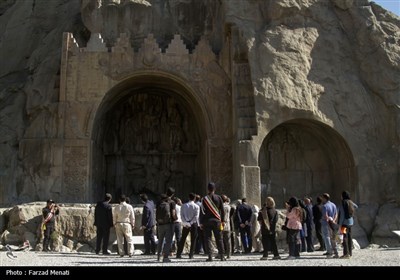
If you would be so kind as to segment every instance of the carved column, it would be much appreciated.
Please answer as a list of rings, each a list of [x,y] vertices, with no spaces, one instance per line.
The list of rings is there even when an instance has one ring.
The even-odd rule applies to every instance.
[[[261,194],[260,181],[260,172],[257,159],[258,155],[257,151],[252,140],[252,136],[257,135],[257,127],[253,89],[250,66],[247,57],[247,47],[244,40],[241,36],[238,28],[234,25],[231,29],[231,35],[232,87],[233,122],[234,138],[233,150],[234,178],[234,196],[239,198],[246,197],[250,203],[260,205]]]

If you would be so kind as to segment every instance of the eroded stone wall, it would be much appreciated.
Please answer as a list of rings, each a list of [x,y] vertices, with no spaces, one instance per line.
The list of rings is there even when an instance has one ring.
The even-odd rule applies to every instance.
[[[352,196],[359,204],[371,209],[368,219],[360,221],[369,236],[380,206],[389,202],[398,203],[400,195],[399,185],[400,153],[399,89],[400,59],[400,19],[367,0],[350,1],[286,0],[227,1],[199,0],[101,1],[97,0],[73,1],[19,0],[0,3],[0,33],[2,40],[0,52],[0,198],[2,205],[52,198],[59,201],[94,200],[94,193],[105,192],[104,182],[96,174],[104,173],[103,164],[95,170],[90,170],[93,161],[103,161],[104,153],[92,136],[97,113],[116,100],[111,97],[131,86],[126,80],[138,70],[166,75],[177,94],[187,91],[194,116],[202,115],[205,140],[200,150],[204,164],[204,181],[215,180],[233,199],[249,195],[251,201],[260,203],[261,147],[275,127],[296,120],[311,120],[322,126],[328,126],[343,139],[351,154],[354,167]],[[62,68],[60,57],[76,61]],[[340,193],[343,184],[337,181],[333,193]],[[63,32],[70,32],[74,37],[63,37]],[[308,188],[306,179],[300,190]],[[331,162],[335,155],[333,151],[328,157]],[[286,173],[280,172],[278,183]],[[325,147],[341,147],[329,144]],[[292,192],[301,197],[303,193]]]

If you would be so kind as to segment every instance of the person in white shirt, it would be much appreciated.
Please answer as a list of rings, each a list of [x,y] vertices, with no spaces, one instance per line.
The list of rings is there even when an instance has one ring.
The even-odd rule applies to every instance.
[[[174,200],[176,204],[176,211],[177,219],[173,224],[173,231],[175,238],[174,242],[172,246],[172,251],[175,252],[176,250],[182,235],[182,226],[181,213],[180,215],[182,203],[182,200],[176,197],[172,200]]]
[[[225,195],[221,195],[222,201],[223,199],[224,204],[223,208],[225,213],[224,224],[224,226],[222,232],[224,248],[224,250],[227,259],[230,259],[231,253],[231,241],[230,237],[231,235],[231,230],[230,223],[231,225],[230,219],[231,207],[229,203],[230,203],[230,199]]]
[[[196,241],[198,233],[200,207],[194,202],[196,194],[190,192],[189,197],[189,201],[182,206],[180,210],[180,216],[182,223],[183,228],[182,232],[182,236],[179,243],[176,257],[180,259],[187,237],[190,231],[191,238],[191,242],[189,254],[189,258],[192,260],[196,244]]]
[[[128,244],[128,254],[130,258],[133,254],[133,244],[132,231],[134,227],[135,223],[135,217],[133,207],[129,204],[126,203],[126,196],[122,194],[119,200],[120,204],[116,206],[113,212],[113,219],[117,237],[118,251],[121,257],[125,256],[124,255],[124,235]]]

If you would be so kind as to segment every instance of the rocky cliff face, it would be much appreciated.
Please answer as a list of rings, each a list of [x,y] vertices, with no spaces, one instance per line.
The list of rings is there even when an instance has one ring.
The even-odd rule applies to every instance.
[[[246,40],[256,98],[258,121],[272,129],[281,122],[308,111],[315,119],[334,124],[335,128],[347,139],[352,139],[349,144],[359,166],[358,179],[363,201],[375,200],[378,194],[368,186],[373,182],[385,196],[384,200],[395,200],[399,198],[398,181],[399,153],[399,126],[400,50],[400,19],[380,7],[368,1],[318,1],[309,0],[295,1],[242,1],[248,4],[233,1],[227,7],[227,20],[241,27]],[[266,135],[262,132],[258,135],[261,142]]]
[[[41,200],[60,192],[60,183],[57,178],[48,175],[57,173],[51,162],[60,155],[51,153],[50,143],[43,141],[33,149],[25,150],[22,139],[57,139],[62,121],[58,102],[62,32],[72,32],[80,46],[85,46],[91,32],[100,32],[109,46],[114,43],[120,32],[128,34],[135,49],[149,33],[154,33],[161,48],[166,47],[176,33],[180,33],[189,49],[193,49],[203,34],[210,42],[214,52],[218,54],[223,68],[228,72],[230,57],[226,41],[232,26],[237,26],[241,41],[236,47],[235,60],[248,60],[255,94],[258,134],[252,138],[256,146],[260,146],[271,129],[283,122],[301,116],[320,121],[333,127],[347,140],[357,168],[357,200],[364,204],[370,215],[360,222],[369,237],[375,232],[379,238],[382,233],[374,228],[374,218],[389,211],[393,204],[379,210],[379,205],[399,201],[400,137],[400,19],[367,0],[256,0],[252,1],[238,0],[124,0],[7,0],[0,3],[0,203],[9,204]],[[253,149],[248,157],[256,166],[258,162],[258,149]]]

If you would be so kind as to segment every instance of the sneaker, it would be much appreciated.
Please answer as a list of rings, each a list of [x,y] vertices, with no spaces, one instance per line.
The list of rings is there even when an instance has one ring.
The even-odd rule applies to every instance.
[[[163,258],[163,263],[170,263],[171,261],[168,257],[164,257],[166,258]]]
[[[271,259],[276,260],[280,260],[282,258],[279,256],[275,256]]]
[[[261,257],[260,260],[268,260],[268,257]]]
[[[339,258],[341,259],[350,259],[350,255],[344,255]]]
[[[206,260],[206,262],[212,262],[213,261],[212,257],[208,257]]]

